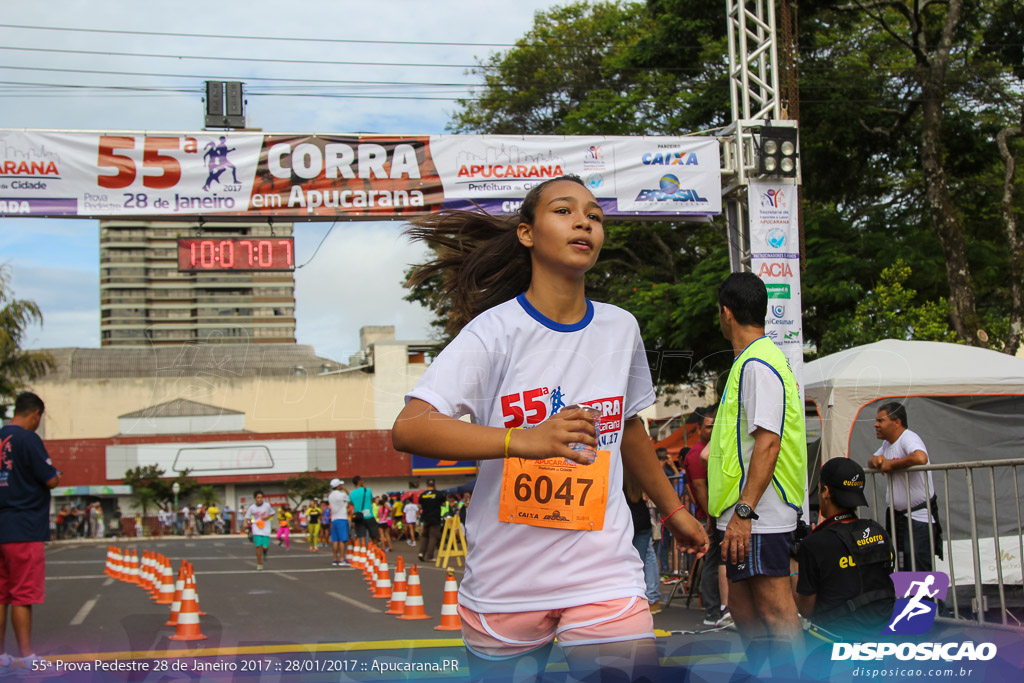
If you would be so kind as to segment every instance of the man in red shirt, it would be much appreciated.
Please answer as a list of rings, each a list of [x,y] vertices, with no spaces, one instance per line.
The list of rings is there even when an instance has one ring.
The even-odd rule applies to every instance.
[[[707,525],[710,546],[703,560],[701,579],[701,599],[705,609],[704,626],[719,626],[728,621],[730,617],[727,607],[728,582],[725,576],[725,568],[721,561],[720,535],[713,519],[709,519],[707,512],[708,501],[707,464],[700,456],[710,440],[714,424],[715,411],[714,407],[697,409],[693,412],[699,419],[698,440],[691,446],[684,459],[683,470],[691,498],[695,501],[696,518]]]

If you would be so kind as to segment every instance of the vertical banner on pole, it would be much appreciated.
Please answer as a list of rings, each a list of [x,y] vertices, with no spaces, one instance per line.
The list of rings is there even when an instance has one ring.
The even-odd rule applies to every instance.
[[[766,320],[766,333],[783,351],[790,363],[800,390],[802,401],[804,396],[803,370],[802,308],[801,299],[797,185],[752,180],[748,186],[748,201],[750,225],[751,268],[765,283],[768,293],[768,316]]]
[[[797,185],[775,182],[751,181],[748,186],[748,209],[750,224],[751,269],[765,282],[768,293],[768,312],[765,328],[766,333],[781,349],[789,362],[799,389],[801,406],[806,398],[803,371],[802,305],[801,296]],[[809,497],[805,488],[803,518],[809,520]]]

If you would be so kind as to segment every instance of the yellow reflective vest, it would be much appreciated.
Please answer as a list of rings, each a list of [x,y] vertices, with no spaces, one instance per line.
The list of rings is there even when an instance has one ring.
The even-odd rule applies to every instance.
[[[719,406],[711,439],[708,465],[709,513],[716,518],[737,502],[746,479],[746,473],[742,456],[740,387],[744,369],[751,363],[763,363],[773,370],[782,380],[785,406],[779,454],[772,480],[772,484],[783,502],[798,511],[803,502],[806,486],[807,463],[804,413],[795,379],[787,358],[768,337],[761,337],[750,344],[734,361]]]

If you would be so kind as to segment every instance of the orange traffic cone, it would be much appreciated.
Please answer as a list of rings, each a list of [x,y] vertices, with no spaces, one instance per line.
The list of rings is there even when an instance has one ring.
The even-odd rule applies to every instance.
[[[407,588],[404,559],[399,555],[396,562],[396,569],[391,601],[388,609],[384,614],[402,615],[404,612]]]
[[[151,566],[151,575],[152,583],[150,589],[150,596],[152,600],[156,601],[159,597],[163,581],[163,568],[165,557],[161,554],[154,553]]]
[[[377,598],[390,599],[392,596],[392,585],[390,579],[389,567],[383,552],[380,557],[380,561],[378,565],[378,569],[377,578],[375,584],[375,590],[372,597]]]
[[[155,559],[154,554],[150,551],[145,551],[145,556],[144,561],[146,570],[145,571],[145,583],[142,585],[145,591],[152,592],[155,585],[154,574]]]
[[[170,562],[167,558],[164,558],[164,562],[161,568],[161,586],[156,600],[157,604],[172,604],[174,600],[174,596],[175,590],[173,572]]]
[[[457,611],[458,597],[457,599],[458,588],[453,569],[449,568],[447,572],[441,610],[440,624],[434,627],[434,630],[445,631],[461,631],[462,627],[461,620]]]
[[[138,565],[138,580],[136,583],[141,587],[145,588],[147,584],[146,579],[148,572],[148,551],[144,549],[140,555],[138,555],[139,560]]]
[[[139,573],[138,558],[133,549],[128,551],[127,552],[127,565],[125,575],[123,578],[124,582],[136,584],[139,582]]]
[[[138,585],[145,590],[148,590],[149,560],[149,550],[143,550],[139,563],[139,578]]]
[[[425,612],[420,581],[417,564],[413,564],[408,578],[408,582],[404,613],[398,619],[413,620],[427,619],[431,618]]]
[[[175,582],[175,592],[171,606],[171,611],[169,619],[164,625],[167,626],[177,626],[178,620],[178,616],[181,606],[181,597],[183,593],[185,581],[187,574],[187,569],[184,561],[179,570],[177,578]]]
[[[169,637],[170,640],[183,641],[201,640],[207,638],[200,631],[198,606],[196,602],[196,594],[194,582],[191,577],[187,577],[182,595],[181,606],[178,616],[175,634]]]
[[[373,556],[373,560],[371,566],[372,578],[369,582],[369,592],[375,597],[380,597],[377,595],[380,578],[381,567],[386,567],[386,557],[382,551],[376,550]]]
[[[187,568],[187,572],[192,581],[194,589],[196,589],[196,596],[195,598],[198,611],[201,616],[205,616],[207,613],[202,610],[199,601],[197,586],[195,578],[194,566],[190,562],[186,561]]]
[[[123,575],[123,557],[120,549],[115,547],[113,553],[113,560],[112,571],[110,576],[115,579],[121,580]]]
[[[129,554],[127,549],[118,551],[118,563],[119,561],[118,574],[113,578],[126,582],[128,579],[129,566],[128,568]]]
[[[367,554],[364,562],[363,571],[363,578],[371,587],[371,591],[374,581],[375,583],[375,573],[376,559],[371,555]]]
[[[106,575],[112,577],[113,575],[113,563],[114,551],[113,546],[108,546],[106,554],[106,562],[104,572]]]
[[[353,552],[354,541],[346,545],[346,549],[345,560],[350,566],[354,566],[354,550]]]
[[[354,552],[354,560],[353,565],[358,569],[364,569],[366,560],[365,552],[365,548],[360,540],[356,538]]]

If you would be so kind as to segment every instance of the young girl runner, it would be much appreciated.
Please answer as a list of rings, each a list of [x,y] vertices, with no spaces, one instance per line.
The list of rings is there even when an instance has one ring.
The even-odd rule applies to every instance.
[[[278,546],[282,545],[282,537],[286,550],[290,550],[290,525],[293,516],[287,503],[285,503],[277,510],[277,519],[278,523],[277,540]]]
[[[317,552],[320,538],[320,522],[322,510],[316,500],[311,500],[307,513],[308,527],[308,534],[309,552]]]
[[[577,177],[565,177],[543,182],[529,191],[517,216],[493,217],[482,213],[446,211],[415,220],[409,234],[438,248],[439,258],[416,271],[414,284],[442,275],[442,293],[451,298],[450,331],[462,330],[426,370],[392,429],[396,449],[444,460],[482,460],[467,520],[469,544],[466,573],[459,592],[459,612],[474,677],[516,657],[517,676],[533,665],[542,672],[555,636],[576,673],[615,661],[635,675],[645,666],[657,666],[652,617],[644,596],[643,566],[633,546],[630,514],[622,492],[623,465],[631,470],[682,546],[692,553],[706,546],[705,530],[686,511],[659,467],[651,441],[636,413],[656,400],[636,319],[621,309],[585,299],[584,275],[595,263],[604,240],[602,208]],[[569,446],[576,443],[599,450],[594,463]],[[599,440],[591,413],[572,403],[600,409]],[[472,424],[457,419],[469,414]]]
[[[388,496],[384,495],[379,497],[377,506],[375,508],[375,514],[378,519],[381,539],[381,547],[388,552],[392,551],[391,531],[393,520],[393,511]]]

